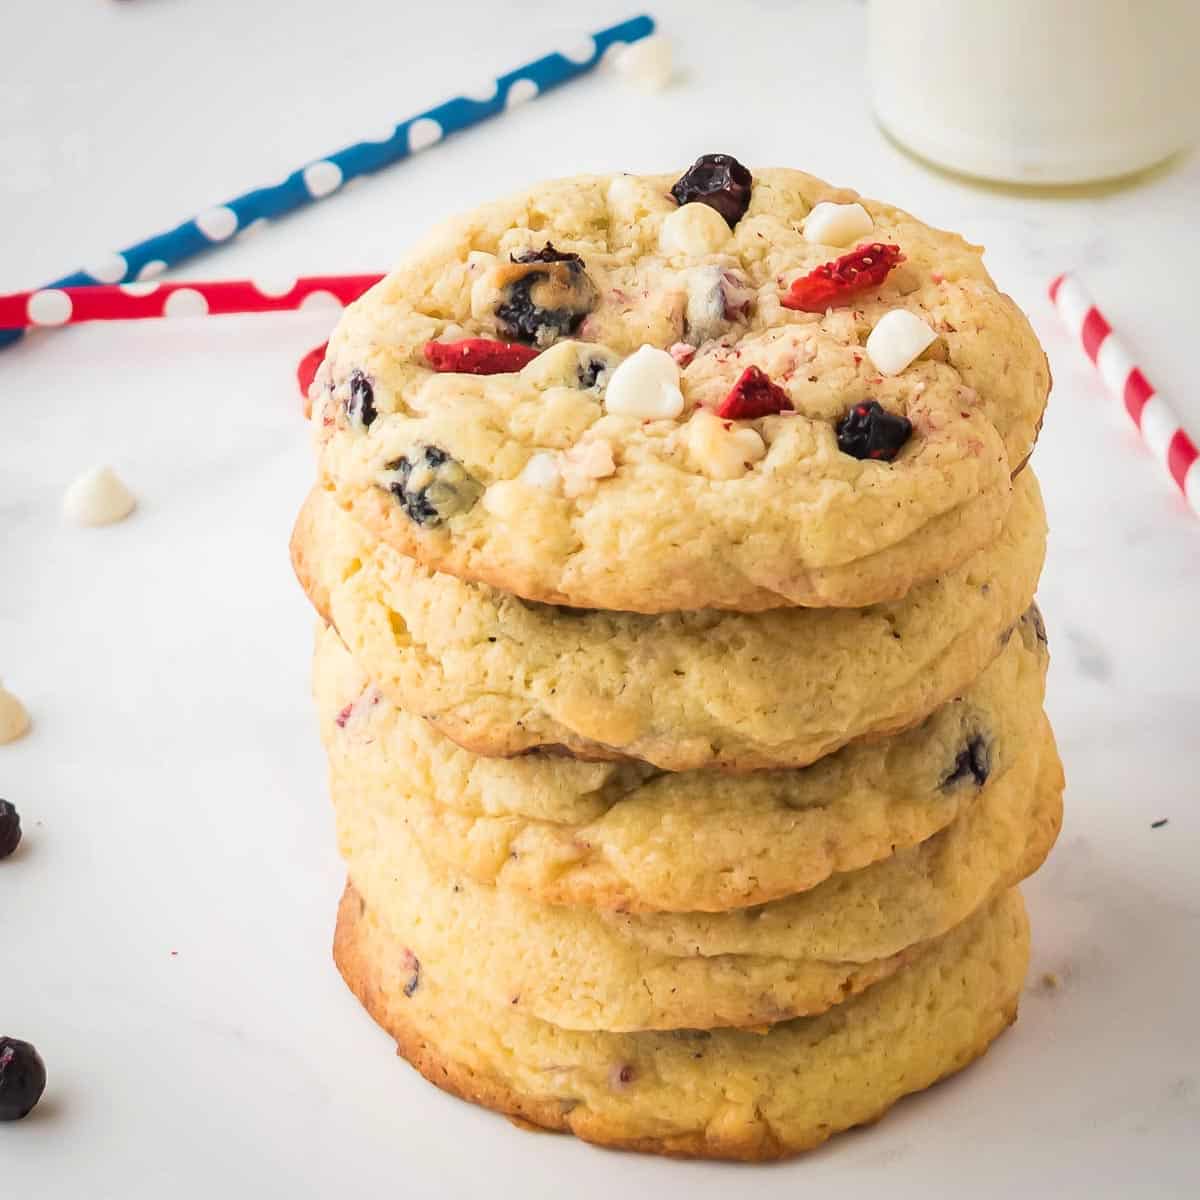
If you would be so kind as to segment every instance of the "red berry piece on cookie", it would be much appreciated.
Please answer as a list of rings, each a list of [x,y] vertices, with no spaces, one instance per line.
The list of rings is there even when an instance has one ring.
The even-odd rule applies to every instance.
[[[825,263],[793,282],[780,301],[783,306],[794,310],[821,313],[871,289],[880,287],[892,269],[905,259],[898,246],[881,243],[867,243],[831,262]]]
[[[539,351],[529,346],[480,338],[469,338],[454,342],[429,341],[424,347],[424,357],[434,370],[440,373],[456,373],[480,375],[491,375],[517,372],[539,355]]]
[[[716,410],[718,416],[726,419],[745,420],[773,415],[792,408],[791,402],[786,392],[769,378],[762,370],[755,366],[748,366]]]

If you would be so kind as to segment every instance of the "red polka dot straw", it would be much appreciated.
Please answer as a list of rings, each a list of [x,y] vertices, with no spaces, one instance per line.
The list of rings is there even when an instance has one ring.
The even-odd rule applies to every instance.
[[[382,278],[378,273],[369,275],[319,276],[285,280],[194,282],[135,282],[126,284],[43,289],[0,296],[0,327],[56,326],[89,321],[204,316],[323,308],[338,309],[353,301]]]
[[[1153,387],[1117,334],[1077,280],[1068,273],[1056,278],[1050,285],[1049,294],[1061,318],[1076,336],[1111,392],[1122,404],[1150,450],[1167,471],[1193,512],[1200,516],[1200,452],[1167,401]]]

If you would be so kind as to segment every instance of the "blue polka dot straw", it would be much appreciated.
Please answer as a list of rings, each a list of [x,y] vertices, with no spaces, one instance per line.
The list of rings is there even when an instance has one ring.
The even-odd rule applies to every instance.
[[[254,190],[206,210],[168,230],[117,252],[108,253],[83,269],[44,285],[48,288],[77,287],[148,279],[229,239],[260,221],[272,220],[331,195],[354,178],[374,172],[437,143],[450,134],[463,130],[592,70],[613,45],[638,41],[654,32],[654,20],[647,15],[641,15],[594,33],[572,49],[551,53],[503,75],[480,91],[454,98],[395,125],[388,135],[360,142],[304,165],[278,184]],[[22,337],[20,329],[0,329],[0,348]]]

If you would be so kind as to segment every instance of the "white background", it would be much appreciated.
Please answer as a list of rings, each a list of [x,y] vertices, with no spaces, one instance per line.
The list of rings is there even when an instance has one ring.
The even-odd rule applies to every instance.
[[[0,1193],[6,1197],[495,1196],[876,1196],[1196,1196],[1200,1121],[1200,822],[1198,804],[1200,522],[1186,513],[1050,312],[1044,286],[1059,269],[1076,268],[1158,382],[1200,424],[1197,379],[1200,164],[1194,156],[1129,191],[1031,199],[934,176],[889,145],[873,127],[864,91],[862,9],[857,3],[672,2],[655,6],[686,73],[676,88],[649,98],[602,74],[574,84],[175,273],[186,278],[383,269],[430,219],[548,174],[682,167],[702,151],[731,151],[750,164],[792,164],[894,201],[988,245],[992,272],[1030,312],[1050,352],[1057,384],[1037,459],[1054,529],[1042,595],[1055,655],[1049,701],[1069,773],[1067,827],[1050,865],[1027,887],[1035,928],[1034,968],[1019,1024],[976,1069],[798,1163],[760,1170],[638,1159],[526,1132],[438,1093],[400,1063],[336,977],[327,950],[341,882],[307,682],[311,617],[289,573],[285,540],[313,470],[293,374],[298,358],[327,334],[328,318],[313,314],[98,326],[42,334],[0,355],[0,673],[32,710],[35,732],[0,752],[0,792],[22,809],[27,842],[0,870],[0,1032],[36,1041],[51,1070],[46,1100],[30,1120],[0,1128]],[[634,11],[618,4],[216,0],[6,0],[0,143],[0,290],[36,285],[331,150]],[[60,522],[60,491],[80,469],[110,460],[140,496],[135,517],[107,530],[77,530]],[[1036,985],[1046,971],[1062,977],[1058,991]]]

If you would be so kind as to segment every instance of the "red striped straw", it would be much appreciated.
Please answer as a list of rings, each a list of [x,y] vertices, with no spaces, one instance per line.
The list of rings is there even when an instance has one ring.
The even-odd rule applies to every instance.
[[[1074,276],[1065,273],[1054,280],[1049,287],[1050,297],[1063,321],[1077,337],[1111,392],[1123,405],[1146,444],[1179,488],[1192,511],[1200,516],[1200,452],[1166,399],[1155,390],[1117,334]]]
[[[57,326],[88,321],[140,319],[286,311],[316,308],[341,308],[356,299],[383,277],[379,274],[314,276],[284,281],[148,282],[49,289],[0,296],[0,327]]]

